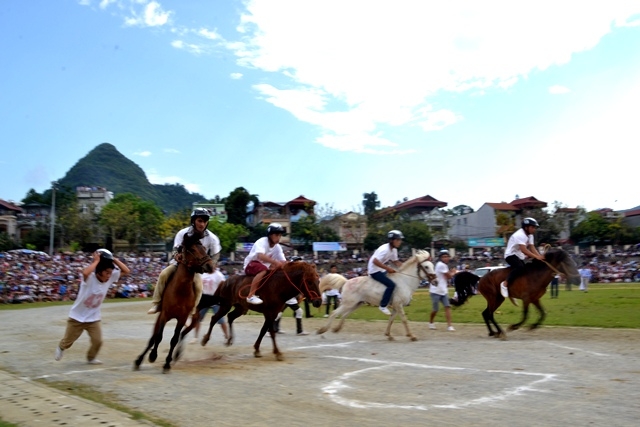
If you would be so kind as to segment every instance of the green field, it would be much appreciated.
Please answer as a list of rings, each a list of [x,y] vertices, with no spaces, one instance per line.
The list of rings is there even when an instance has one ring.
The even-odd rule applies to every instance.
[[[549,291],[543,298],[542,304],[548,314],[544,325],[616,328],[640,328],[640,283],[630,283],[628,284],[590,284],[588,293],[580,292],[575,285],[572,291],[566,291],[561,284],[558,299],[551,299]],[[487,305],[482,295],[475,295],[462,307],[452,308],[453,324],[466,323],[484,323],[481,314]],[[431,309],[431,303],[428,291],[420,288],[414,295],[412,302],[405,310],[410,321],[427,322]],[[504,302],[495,315],[496,321],[505,326],[519,321],[522,310],[521,303],[518,299],[519,307],[515,307],[508,301]],[[351,319],[370,320],[381,320],[388,318],[374,307],[365,306],[358,309],[350,317]],[[56,305],[70,305],[72,302],[47,302],[43,303],[0,304],[0,310],[16,310]],[[538,315],[537,309],[531,305],[527,324],[531,324]],[[106,303],[126,303],[139,300],[116,299],[118,300],[107,300]],[[315,317],[320,317],[324,312],[324,306],[320,309],[311,309]],[[442,308],[436,317],[436,322],[444,322],[444,314]]]

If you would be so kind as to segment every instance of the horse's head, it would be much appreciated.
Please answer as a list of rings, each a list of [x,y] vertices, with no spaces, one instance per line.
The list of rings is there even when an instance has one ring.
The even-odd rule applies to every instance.
[[[426,281],[432,282],[436,277],[434,266],[432,262],[430,261],[431,257],[430,253],[427,251],[421,250],[416,252],[415,256],[418,270],[418,275],[421,279],[424,273]]]
[[[319,284],[320,278],[316,268],[315,264],[310,264],[299,260],[287,263],[283,267],[284,272],[289,276],[293,276],[295,274],[300,274],[302,282],[297,284],[292,282],[291,284],[297,287],[300,292],[310,301],[314,307],[320,307],[322,303],[322,297],[319,288]]]
[[[567,277],[568,284],[580,284],[580,275],[578,271],[577,266],[574,260],[567,252],[560,248],[555,248],[547,251],[544,253],[545,261],[554,267],[561,273]]]
[[[185,234],[182,244],[182,263],[190,270],[197,273],[213,273],[215,269],[215,266],[205,247],[200,242],[204,234],[194,229],[194,232]]]

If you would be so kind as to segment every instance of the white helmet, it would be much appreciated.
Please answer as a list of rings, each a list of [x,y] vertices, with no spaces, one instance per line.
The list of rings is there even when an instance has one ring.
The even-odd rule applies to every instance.
[[[97,252],[98,252],[101,258],[102,259],[113,260],[113,255],[109,250],[102,248],[101,248],[96,251]]]

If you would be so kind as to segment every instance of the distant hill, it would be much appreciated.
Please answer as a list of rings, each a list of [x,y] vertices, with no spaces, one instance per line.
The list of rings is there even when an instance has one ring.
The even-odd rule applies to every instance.
[[[121,154],[111,143],[101,143],[76,163],[59,182],[64,185],[74,188],[78,186],[98,186],[103,187],[115,194],[131,193],[145,200],[152,201],[167,213],[172,213],[186,208],[190,208],[194,202],[206,202],[207,198],[197,193],[190,193],[180,184],[166,185],[156,185],[149,182],[144,172],[138,165]]]

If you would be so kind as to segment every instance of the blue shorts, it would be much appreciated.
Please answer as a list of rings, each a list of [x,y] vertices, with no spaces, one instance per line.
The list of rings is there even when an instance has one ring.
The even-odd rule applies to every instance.
[[[208,310],[211,309],[215,315],[217,313],[220,307],[219,305],[212,305],[214,306],[202,308],[199,313],[200,321],[201,322],[203,321],[206,315]],[[216,323],[220,325],[226,323],[226,318],[224,315],[223,317],[219,319]]]
[[[439,303],[442,302],[443,306],[447,308],[450,307],[449,299],[447,294],[443,295],[436,294],[434,293],[430,293],[430,295],[432,302],[432,311],[438,311],[439,309]]]

